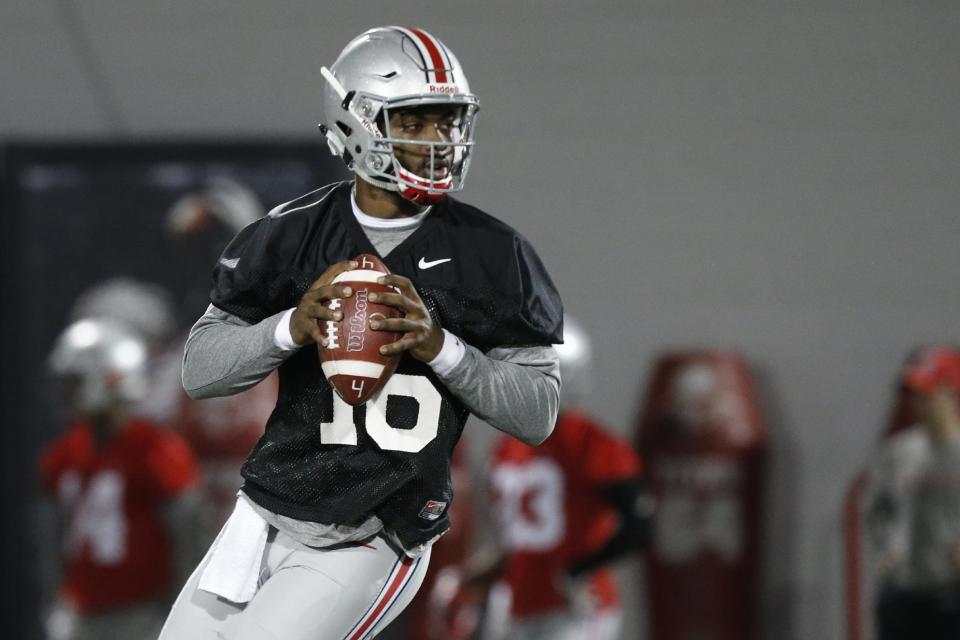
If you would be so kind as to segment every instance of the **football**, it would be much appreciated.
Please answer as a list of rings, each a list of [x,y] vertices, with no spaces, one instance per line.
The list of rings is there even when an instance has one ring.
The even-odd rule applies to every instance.
[[[325,321],[324,334],[327,341],[326,347],[318,343],[321,366],[324,374],[338,395],[349,405],[359,405],[365,402],[384,385],[396,369],[400,356],[386,356],[380,353],[380,348],[399,339],[402,334],[372,330],[369,325],[370,319],[400,317],[403,313],[394,307],[373,303],[368,300],[370,292],[396,292],[393,287],[377,283],[377,279],[389,273],[388,269],[378,257],[366,253],[354,258],[359,268],[339,274],[332,282],[351,286],[353,293],[350,297],[333,299],[327,305],[329,309],[342,311],[343,317],[339,322]]]

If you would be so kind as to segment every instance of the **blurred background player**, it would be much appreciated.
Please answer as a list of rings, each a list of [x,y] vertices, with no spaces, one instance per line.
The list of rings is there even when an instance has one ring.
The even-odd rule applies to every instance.
[[[76,321],[59,336],[48,364],[62,391],[69,424],[65,432],[44,449],[39,464],[45,492],[56,501],[58,525],[55,538],[62,561],[57,596],[47,626],[50,640],[106,640],[156,637],[174,591],[196,563],[195,491],[200,476],[192,451],[178,435],[145,419],[135,417],[131,410],[144,399],[148,389],[148,348],[141,336],[114,320],[89,318]]]
[[[501,439],[492,455],[491,492],[503,555],[497,564],[466,581],[481,588],[499,578],[503,586],[495,589],[488,607],[486,637],[504,636],[524,640],[603,640],[619,637],[621,614],[618,585],[609,564],[645,545],[649,539],[653,504],[643,489],[640,460],[628,442],[614,436],[578,408],[591,389],[592,376],[590,339],[579,323],[568,315],[564,319],[564,344],[555,346],[560,357],[562,381],[559,416],[553,434],[541,445],[534,448],[512,439]],[[509,602],[509,621],[505,632],[495,620],[497,604]]]
[[[873,488],[868,511],[868,526],[879,557],[879,594],[876,607],[878,638],[882,640],[917,638],[932,640],[960,638],[960,350],[947,347],[936,347],[923,350],[907,364],[903,378],[905,387],[912,394],[917,426],[906,430],[882,449],[872,477]]]
[[[115,319],[145,337],[151,357],[149,361],[150,394],[137,404],[137,413],[175,430],[186,440],[197,456],[201,471],[200,503],[198,536],[202,545],[210,544],[232,510],[241,484],[240,467],[262,433],[277,396],[277,378],[274,373],[244,393],[197,402],[188,397],[181,384],[181,360],[194,308],[208,296],[207,286],[195,284],[181,291],[178,306],[168,291],[159,285],[125,277],[117,277],[102,281],[82,294],[71,310],[71,318],[98,317]],[[175,257],[206,255],[212,263],[231,238],[246,226],[264,215],[263,207],[255,193],[235,179],[221,175],[208,178],[202,188],[187,192],[177,199],[166,213],[165,222]]]

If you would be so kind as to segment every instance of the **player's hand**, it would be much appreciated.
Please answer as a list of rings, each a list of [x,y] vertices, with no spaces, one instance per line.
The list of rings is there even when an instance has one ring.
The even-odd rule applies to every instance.
[[[370,293],[369,301],[390,306],[403,312],[403,318],[375,319],[370,320],[370,327],[375,330],[399,333],[403,334],[399,340],[380,348],[380,352],[385,355],[395,355],[407,350],[416,359],[426,363],[433,360],[439,353],[443,344],[444,336],[441,328],[434,323],[422,300],[410,280],[394,273],[378,279],[379,283],[394,287],[400,293]]]
[[[303,296],[290,318],[290,333],[295,343],[301,346],[314,342],[326,345],[326,339],[321,323],[328,321],[339,321],[342,317],[342,312],[328,308],[326,303],[335,298],[346,298],[353,294],[349,286],[330,284],[339,274],[357,268],[358,264],[354,261],[342,261],[330,266],[311,286]]]

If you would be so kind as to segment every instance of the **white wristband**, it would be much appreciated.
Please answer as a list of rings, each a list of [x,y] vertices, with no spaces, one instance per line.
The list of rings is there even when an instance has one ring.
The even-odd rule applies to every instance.
[[[290,319],[295,309],[291,308],[282,315],[275,329],[274,336],[274,341],[277,347],[285,351],[289,351],[297,348],[300,346],[294,342],[290,329]]]
[[[466,348],[463,342],[454,335],[443,328],[444,340],[440,351],[434,359],[427,363],[437,375],[444,375],[450,372],[463,358],[466,352]]]

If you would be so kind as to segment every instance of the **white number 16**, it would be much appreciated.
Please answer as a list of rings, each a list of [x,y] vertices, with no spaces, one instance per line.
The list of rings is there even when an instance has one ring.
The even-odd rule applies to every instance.
[[[381,449],[414,453],[421,450],[437,436],[442,402],[442,397],[426,377],[394,373],[387,382],[366,404],[366,414],[365,425],[367,433]],[[321,441],[326,444],[357,445],[357,427],[353,421],[353,408],[333,392],[333,421],[321,423]],[[418,404],[416,423],[411,429],[392,428],[388,423],[386,416],[389,396],[402,396],[414,399]]]

